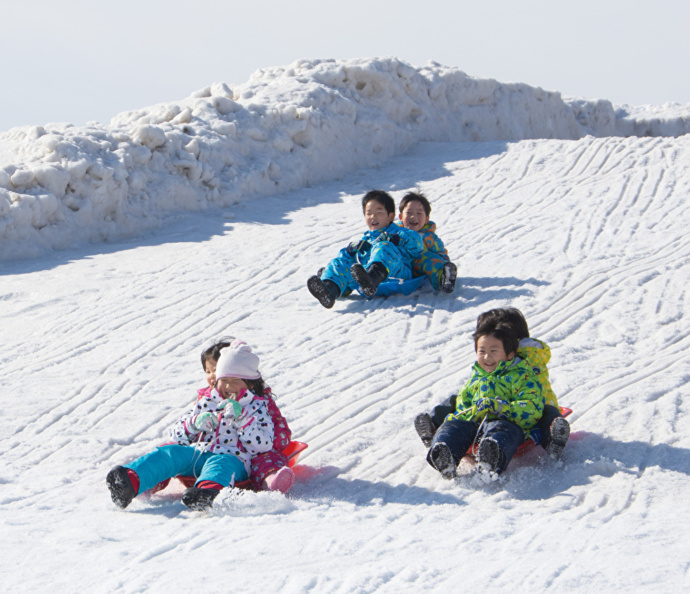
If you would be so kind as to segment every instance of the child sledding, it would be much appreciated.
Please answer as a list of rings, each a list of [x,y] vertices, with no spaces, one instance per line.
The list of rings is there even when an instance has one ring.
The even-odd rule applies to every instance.
[[[369,298],[377,294],[389,294],[396,291],[396,285],[410,284],[415,278],[423,280],[428,277],[435,290],[453,291],[457,270],[450,261],[441,241],[435,234],[435,225],[428,220],[430,206],[427,200],[419,194],[407,194],[401,203],[400,224],[395,223],[395,202],[387,192],[373,189],[363,197],[362,208],[368,230],[359,241],[352,242],[347,246],[317,274],[308,279],[307,286],[311,294],[326,308],[332,308],[338,298],[349,296],[355,289]],[[416,283],[412,290],[416,289],[422,283]],[[402,287],[401,292],[406,293],[411,292]]]
[[[199,391],[199,396],[192,409],[173,425],[170,433],[176,443],[163,445],[127,464],[113,468],[108,474],[106,480],[113,502],[121,508],[127,507],[136,496],[176,476],[192,476],[196,480],[183,492],[182,501],[190,509],[200,511],[210,508],[220,491],[252,478],[255,488],[287,492],[294,482],[294,474],[290,468],[285,452],[290,444],[290,432],[258,370],[259,359],[245,343],[235,340],[216,344],[201,355],[209,387]]]
[[[479,316],[476,330],[473,335],[477,360],[472,369],[472,375],[458,395],[435,407],[433,414],[421,413],[415,420],[415,429],[428,448],[427,461],[446,478],[454,478],[458,464],[471,448],[475,448],[479,470],[497,475],[503,472],[526,439],[538,441],[553,458],[560,458],[570,433],[569,424],[563,417],[550,384],[546,367],[550,354],[546,345],[528,336],[527,323],[519,310],[511,308],[492,310]]]

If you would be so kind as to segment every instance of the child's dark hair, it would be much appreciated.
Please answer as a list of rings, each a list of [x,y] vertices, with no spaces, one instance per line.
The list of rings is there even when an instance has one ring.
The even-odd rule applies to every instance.
[[[394,200],[387,192],[379,190],[373,190],[366,193],[362,200],[362,210],[364,211],[368,203],[373,200],[378,202],[383,205],[388,213],[395,213],[395,204]]]
[[[486,336],[491,336],[501,341],[506,355],[516,354],[519,344],[519,340],[513,327],[504,321],[497,320],[493,318],[489,318],[479,325],[473,335],[475,350],[476,351],[479,338]]]
[[[410,202],[419,202],[422,206],[424,210],[427,217],[429,217],[431,210],[431,206],[427,198],[423,194],[419,193],[410,192],[403,197],[399,205],[399,211],[401,215],[405,208]]]
[[[477,330],[483,324],[492,319],[496,323],[500,321],[506,323],[512,327],[519,341],[530,336],[527,322],[524,316],[520,310],[513,307],[507,308],[498,308],[490,310],[479,315],[477,319]]]
[[[202,351],[201,358],[202,368],[206,371],[206,362],[210,360],[217,362],[220,356],[220,351],[224,348],[229,346],[234,339],[233,337],[224,337],[214,344]]]
[[[250,391],[258,396],[262,396],[266,388],[265,381],[264,383],[263,378],[260,378],[252,380],[244,380],[245,383]]]

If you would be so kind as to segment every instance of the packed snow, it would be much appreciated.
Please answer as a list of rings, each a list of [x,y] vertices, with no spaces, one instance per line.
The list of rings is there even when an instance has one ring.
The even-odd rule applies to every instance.
[[[604,100],[565,99],[555,92],[469,77],[459,70],[434,64],[418,69],[394,59],[306,62],[258,72],[242,86],[215,84],[185,100],[118,115],[106,126],[47,125],[19,128],[0,134],[0,318],[2,342],[0,453],[0,579],[5,591],[109,592],[226,591],[264,592],[633,591],[675,592],[690,589],[690,423],[688,415],[690,228],[690,125],[688,106],[615,106]],[[191,512],[180,501],[181,485],[137,498],[125,511],[114,507],[104,482],[108,470],[155,448],[205,384],[199,353],[218,337],[242,337],[260,355],[262,371],[297,439],[310,444],[296,468],[298,480],[289,495],[226,491],[209,513]],[[411,421],[464,384],[474,359],[471,336],[478,313],[509,304],[525,312],[532,334],[552,347],[551,381],[561,404],[572,408],[572,436],[560,463],[537,448],[515,461],[496,483],[477,480],[472,459],[461,462],[458,479],[446,481],[429,466]],[[408,296],[345,298],[327,311],[306,290],[306,279],[365,229],[359,200],[373,188],[387,190],[398,200],[408,191],[421,190],[431,201],[437,228],[460,272],[454,294],[436,293],[428,286]]]
[[[359,168],[374,166],[403,153],[421,141],[454,142],[516,141],[530,138],[579,139],[588,136],[678,136],[690,132],[690,106],[665,106],[643,110],[613,105],[605,100],[564,99],[559,94],[521,84],[503,84],[494,80],[472,78],[458,69],[433,64],[417,69],[396,59],[372,60],[301,60],[287,67],[260,70],[244,85],[213,84],[184,100],[120,114],[107,126],[97,124],[79,128],[61,124],[19,127],[0,134],[0,258],[34,257],[49,250],[134,236],[158,226],[171,213],[229,206],[241,200],[291,191],[338,178]]]

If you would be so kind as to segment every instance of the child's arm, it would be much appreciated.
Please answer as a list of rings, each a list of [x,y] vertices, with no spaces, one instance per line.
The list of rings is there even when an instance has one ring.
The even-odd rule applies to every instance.
[[[448,253],[441,238],[437,234],[433,233],[428,234],[429,241],[424,241],[424,243],[426,250],[434,253],[441,257],[448,258]]]
[[[289,445],[291,438],[291,431],[286,420],[280,411],[269,389],[268,388],[264,394],[267,400],[268,411],[274,426],[274,430],[273,449],[281,451]]]
[[[395,244],[401,251],[405,252],[410,259],[413,260],[420,258],[425,249],[423,241],[420,235],[415,231],[407,229],[403,227],[395,231],[399,238],[398,244]]]

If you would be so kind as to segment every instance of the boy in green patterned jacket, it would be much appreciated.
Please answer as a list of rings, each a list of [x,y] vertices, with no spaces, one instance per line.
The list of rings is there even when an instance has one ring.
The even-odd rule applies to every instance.
[[[447,479],[455,477],[457,465],[475,441],[479,442],[477,455],[480,469],[496,474],[503,472],[530,430],[536,425],[544,410],[544,398],[541,385],[535,376],[532,368],[516,355],[519,342],[515,330],[505,323],[492,318],[479,326],[473,335],[477,360],[473,367],[472,375],[459,394],[455,412],[448,415],[434,436],[426,460]]]
[[[530,337],[527,321],[521,311],[514,307],[493,309],[482,313],[477,320],[477,328],[490,319],[505,322],[513,328],[519,340],[517,356],[525,361],[532,369],[542,387],[545,404],[543,414],[535,428],[530,431],[530,438],[542,446],[551,457],[557,460],[561,457],[567,443],[570,432],[569,424],[562,414],[557,399],[550,382],[548,366],[551,355],[550,348],[545,342]],[[425,445],[428,448],[437,429],[443,422],[447,415],[455,410],[458,395],[454,395],[434,407],[431,413],[421,413],[414,419],[415,429]]]

